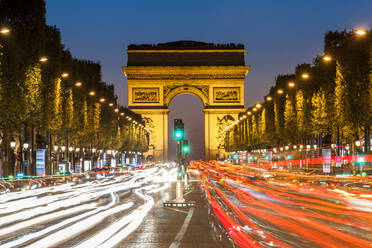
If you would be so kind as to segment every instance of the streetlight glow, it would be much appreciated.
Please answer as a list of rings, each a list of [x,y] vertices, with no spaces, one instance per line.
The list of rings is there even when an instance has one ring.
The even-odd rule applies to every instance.
[[[265,99],[268,101],[271,101],[272,99],[273,98],[269,96]]]
[[[308,79],[309,78],[309,74],[308,73],[304,73],[300,76],[304,79]]]
[[[366,30],[362,29],[358,29],[354,32],[359,36],[363,36],[367,34]]]
[[[15,148],[16,144],[16,142],[15,141],[11,141],[10,143],[10,147],[13,148]]]
[[[100,100],[98,100],[102,103],[105,102],[105,98],[100,98]]]
[[[109,105],[111,108],[114,104],[113,103],[109,103]]]
[[[61,75],[63,78],[67,78],[69,75],[70,74],[65,72]]]
[[[254,108],[251,110],[256,111],[257,111],[257,108]]]
[[[123,111],[122,113],[120,113],[121,116],[125,116],[124,115]]]
[[[119,109],[117,108],[113,111],[115,112],[119,112]]]
[[[10,31],[10,29],[3,27],[2,29],[1,27],[0,33],[3,34],[8,34]]]
[[[29,148],[29,144],[28,143],[24,143],[23,146],[24,149],[28,149]]]
[[[89,94],[89,95],[94,96],[95,94],[95,92],[94,91],[90,91]]]
[[[284,91],[281,89],[280,89],[276,92],[279,94],[283,94]]]
[[[296,84],[292,81],[288,83],[289,88],[290,87],[294,87],[295,85]]]
[[[47,62],[48,60],[48,58],[44,56],[42,57],[41,57],[39,61],[43,63]]]
[[[246,113],[249,115],[251,115],[251,112],[249,111]]]
[[[79,81],[75,83],[75,86],[80,87],[82,86],[82,82]]]
[[[324,55],[323,58],[324,61],[328,62],[332,60],[332,57],[328,55]]]
[[[256,106],[257,109],[261,108],[261,104],[259,103],[257,103]]]

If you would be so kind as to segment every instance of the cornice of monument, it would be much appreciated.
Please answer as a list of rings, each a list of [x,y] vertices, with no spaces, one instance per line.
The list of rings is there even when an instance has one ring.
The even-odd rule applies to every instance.
[[[167,79],[244,79],[250,69],[250,66],[125,66],[121,68],[128,79],[146,80]]]

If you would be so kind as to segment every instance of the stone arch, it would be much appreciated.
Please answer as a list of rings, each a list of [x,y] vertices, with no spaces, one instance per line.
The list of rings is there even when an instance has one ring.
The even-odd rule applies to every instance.
[[[180,85],[182,86],[177,86],[172,89],[168,94],[164,96],[164,105],[168,107],[172,100],[177,96],[183,94],[190,94],[195,96],[200,99],[204,107],[208,105],[208,97],[207,93],[198,87],[194,86],[184,85]]]

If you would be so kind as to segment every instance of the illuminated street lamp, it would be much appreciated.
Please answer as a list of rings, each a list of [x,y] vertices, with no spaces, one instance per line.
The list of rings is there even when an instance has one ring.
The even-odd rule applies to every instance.
[[[76,88],[77,87],[81,87],[82,86],[82,82],[78,81],[75,83]]]
[[[53,147],[55,152],[56,151],[58,150],[58,146],[56,145]]]
[[[41,57],[39,61],[43,63],[47,62],[48,60],[48,58],[44,56],[42,57]]]
[[[94,96],[95,95],[95,91],[90,91],[89,94],[90,96]]]
[[[115,112],[119,112],[119,109],[117,108],[113,111]]]
[[[3,27],[2,29],[1,27],[0,33],[3,34],[8,34],[10,31],[11,30],[5,27]]]
[[[249,111],[246,113],[249,115],[253,114]]]
[[[109,103],[110,108],[111,107],[115,105],[113,103]]]
[[[122,113],[120,113],[121,116],[125,116],[124,115],[123,111]]]
[[[29,144],[28,143],[24,143],[23,146],[24,149],[28,149],[29,148]]]
[[[295,86],[295,83],[292,81],[288,83],[288,86],[292,88]]]
[[[261,104],[259,103],[257,103],[256,106],[257,109],[261,108]]]
[[[366,30],[362,29],[358,29],[354,32],[359,36],[363,36],[367,34]]]
[[[324,55],[323,58],[324,61],[327,62],[331,61],[332,59],[332,57],[328,55]]]
[[[279,94],[283,94],[284,91],[282,89],[278,89],[280,90],[277,90],[278,95]]]
[[[254,108],[251,110],[256,111],[257,111],[257,108]]]
[[[267,97],[266,98],[267,101],[271,101],[272,99],[273,98],[269,96]]]
[[[105,98],[100,98],[100,100],[98,100],[102,103],[105,102]]]
[[[67,78],[69,75],[69,73],[65,72],[61,75],[63,78]]]
[[[308,73],[304,73],[300,76],[304,79],[308,79],[309,78],[309,74]]]
[[[16,141],[11,141],[10,144],[10,146],[13,150],[16,146]]]

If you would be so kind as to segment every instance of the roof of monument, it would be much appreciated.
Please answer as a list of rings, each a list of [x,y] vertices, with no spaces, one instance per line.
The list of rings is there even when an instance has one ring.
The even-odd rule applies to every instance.
[[[217,44],[197,41],[187,40],[179,40],[181,41],[176,41],[163,43],[153,44],[131,44],[128,46],[128,50],[209,50],[211,49],[216,50],[221,49],[225,50],[232,49],[244,49],[244,45],[242,44],[229,43],[223,44]]]

